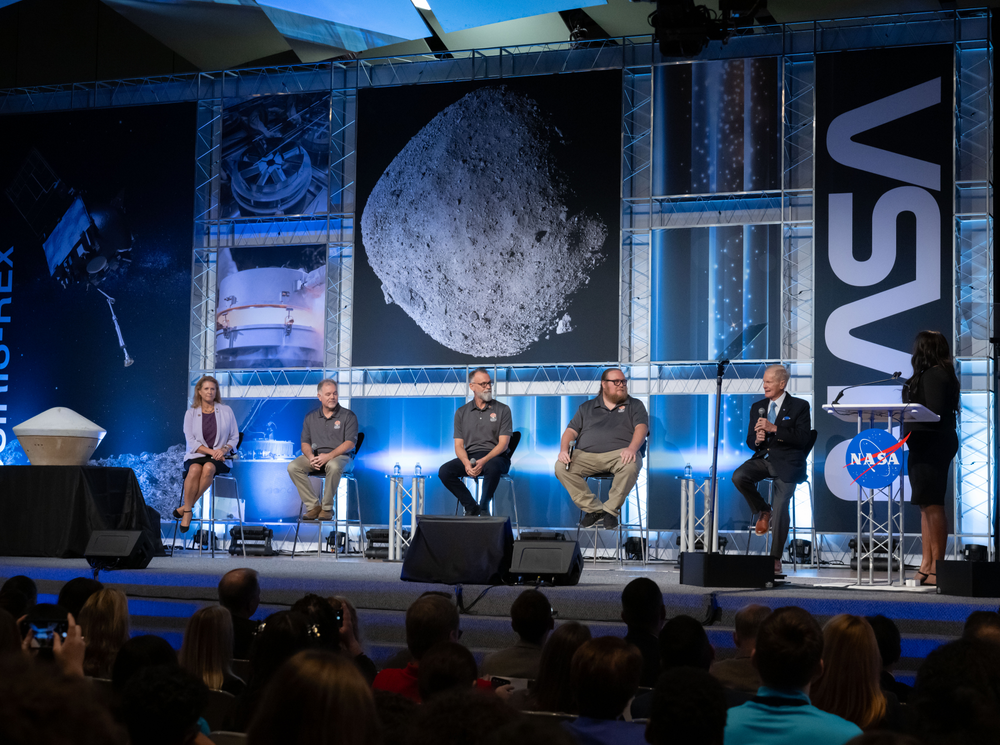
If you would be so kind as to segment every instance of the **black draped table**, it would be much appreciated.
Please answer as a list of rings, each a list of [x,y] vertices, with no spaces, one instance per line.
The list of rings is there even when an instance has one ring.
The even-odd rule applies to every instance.
[[[138,482],[132,469],[89,466],[0,466],[0,503],[3,507],[4,519],[0,520],[0,556],[46,556],[64,558],[83,558],[92,530],[141,530],[148,535],[158,555],[163,553],[158,526],[151,520]]]

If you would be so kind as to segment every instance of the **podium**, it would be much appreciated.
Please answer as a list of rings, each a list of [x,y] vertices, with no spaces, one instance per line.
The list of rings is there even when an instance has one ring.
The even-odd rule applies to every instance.
[[[904,480],[901,474],[892,484],[881,488],[864,488],[859,484],[857,488],[857,585],[894,584],[894,564],[898,565],[898,585],[905,585],[906,575],[903,546],[904,526],[903,522]],[[824,411],[845,422],[857,421],[858,432],[884,424],[889,431],[905,422],[936,422],[941,418],[921,404],[888,403],[865,403],[827,404],[822,407]],[[887,497],[887,511],[884,522],[879,520],[875,508],[876,496],[882,494]],[[876,553],[887,557],[885,578],[876,578],[875,564]],[[865,535],[869,536],[867,546],[862,542]],[[867,560],[867,579],[863,569]]]

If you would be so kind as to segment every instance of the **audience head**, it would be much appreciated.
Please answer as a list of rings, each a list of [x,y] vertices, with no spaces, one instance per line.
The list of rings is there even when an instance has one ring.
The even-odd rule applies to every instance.
[[[407,646],[414,658],[419,661],[432,646],[441,642],[458,640],[459,616],[457,609],[451,601],[438,595],[426,595],[417,599],[406,611],[405,624]]]
[[[317,635],[315,646],[330,649],[340,649],[340,625],[337,621],[337,613],[333,606],[324,598],[318,595],[310,593],[306,595],[291,606],[291,611],[299,613],[308,618],[315,627]]]
[[[771,613],[771,609],[766,606],[755,604],[749,604],[739,609],[735,615],[734,622],[734,641],[737,647],[752,649],[755,643],[757,634],[761,623]]]
[[[8,579],[0,589],[0,593],[10,590],[15,590],[23,594],[26,600],[28,609],[37,603],[37,597],[38,593],[36,584],[32,579],[24,575],[17,575]]]
[[[201,679],[210,690],[221,690],[227,676],[232,676],[233,625],[230,613],[226,608],[219,606],[207,606],[196,611],[189,620],[187,624],[179,657],[181,666]]]
[[[980,640],[963,638],[937,648],[927,656],[917,673],[914,690],[908,703],[910,709],[916,713],[919,736],[929,743],[967,743],[992,741],[1000,729],[1000,646]]]
[[[520,745],[576,745],[576,740],[568,731],[557,723],[537,718],[521,717],[486,734],[481,741],[482,745],[509,745],[513,743]]]
[[[512,628],[523,641],[532,644],[542,644],[547,633],[552,630],[554,626],[551,604],[544,594],[534,589],[528,589],[521,593],[512,604],[510,612]]]
[[[251,648],[250,659],[253,680],[257,684],[267,681],[284,662],[296,654],[313,646],[313,633],[311,621],[301,614],[291,611],[281,611],[268,616],[260,626]]]
[[[0,609],[0,658],[11,653],[20,653],[21,649],[21,638],[20,631],[17,626],[16,619],[6,610]]]
[[[127,738],[105,707],[101,705],[97,688],[88,680],[61,675],[54,666],[35,664],[23,655],[0,656],[0,742],[8,745],[125,745]]]
[[[762,622],[759,630],[753,657],[755,665],[765,686],[777,689],[803,689],[822,672],[823,634],[819,624],[806,610],[793,606],[786,606],[775,610]]]
[[[590,628],[577,622],[568,622],[559,626],[549,637],[540,656],[539,673],[535,688],[535,703],[538,710],[551,712],[574,713],[576,708],[570,684],[570,677],[572,660],[576,652],[583,644],[591,639]]]
[[[968,616],[964,626],[962,637],[969,639],[979,639],[996,643],[1000,643],[1000,613],[993,611],[976,610]]]
[[[91,595],[81,610],[78,621],[87,642],[84,668],[86,673],[95,677],[108,678],[116,655],[120,647],[129,640],[130,630],[130,622],[127,597],[120,590],[113,588],[105,588]]]
[[[397,693],[379,690],[374,690],[374,702],[378,721],[382,732],[383,742],[395,745],[404,743],[410,730],[419,705],[414,700]]]
[[[659,638],[659,644],[662,672],[675,667],[694,667],[708,671],[714,659],[714,650],[701,623],[689,616],[679,615],[667,622],[664,626]]]
[[[140,670],[149,667],[168,665],[178,666],[177,654],[167,641],[161,637],[152,635],[142,635],[130,639],[119,650],[114,662],[111,675],[112,687],[116,692],[121,693],[131,678]]]
[[[661,674],[654,691],[650,717],[645,734],[647,742],[653,745],[672,745],[676,743],[702,743],[706,745],[723,745],[723,735],[727,719],[727,702],[725,690],[721,683],[705,670],[688,667],[675,667]]]
[[[234,618],[250,618],[256,611],[259,605],[260,595],[259,575],[257,571],[249,568],[239,568],[227,572],[220,581],[218,587],[218,595],[220,604],[229,610]]]
[[[645,577],[640,577],[628,583],[622,593],[622,609],[621,618],[630,629],[634,627],[647,630],[657,635],[666,617],[666,613],[660,588],[654,581]]]
[[[517,720],[518,714],[495,695],[476,690],[449,692],[417,707],[416,714],[406,741],[406,745],[473,745],[478,743],[489,733]]]
[[[132,676],[122,695],[121,715],[128,730],[131,745],[185,745],[198,734],[199,726],[198,721],[208,702],[208,689],[197,677],[176,665],[165,665],[143,668]]]
[[[873,630],[878,646],[882,668],[889,669],[901,658],[901,635],[899,629],[893,621],[884,615],[879,614],[866,618]]]
[[[580,715],[598,719],[615,719],[621,715],[625,706],[638,690],[643,661],[638,649],[622,639],[614,637],[601,637],[585,642],[574,654],[571,665],[571,685]]]
[[[272,745],[277,742],[292,745],[374,745],[381,742],[372,691],[352,661],[339,653],[327,650],[311,650],[298,653],[282,665],[268,685],[247,733],[247,745]]]
[[[10,613],[15,619],[19,619],[26,614],[30,607],[27,598],[21,591],[14,589],[7,589],[0,592],[0,608]]]
[[[57,603],[64,608],[75,618],[79,618],[81,609],[89,598],[95,593],[105,588],[102,583],[89,577],[77,577],[65,583],[59,593]]]
[[[418,676],[418,684],[421,700],[425,702],[451,690],[471,688],[477,678],[477,667],[475,659],[470,651],[460,643],[447,641],[436,644],[424,654],[420,662]]]
[[[881,658],[874,632],[866,620],[857,615],[841,614],[831,618],[823,628],[823,674],[811,687],[810,696],[813,704],[819,708],[854,723],[864,730],[877,726],[885,716],[887,705],[880,684]]]

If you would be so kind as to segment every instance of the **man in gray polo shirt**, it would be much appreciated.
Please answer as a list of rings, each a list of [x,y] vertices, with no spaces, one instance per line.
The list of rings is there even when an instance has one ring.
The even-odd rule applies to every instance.
[[[555,474],[577,506],[585,513],[580,523],[581,527],[593,527],[603,520],[603,526],[610,529],[618,526],[618,512],[634,485],[641,469],[640,449],[648,433],[648,415],[644,404],[628,395],[626,378],[620,369],[614,368],[603,371],[600,395],[581,405],[562,436],[558,461],[555,465]],[[606,502],[601,504],[587,485],[586,477],[606,472],[615,474]],[[575,439],[576,447],[571,456],[569,448]]]
[[[358,436],[358,424],[356,414],[338,404],[338,384],[333,380],[325,379],[317,385],[317,394],[321,406],[308,414],[304,420],[301,438],[302,454],[289,464],[287,470],[306,509],[302,519],[313,520],[328,520],[332,518],[334,501],[342,473],[353,468],[352,454]],[[322,504],[315,497],[307,474],[313,471],[324,471],[326,475]]]
[[[454,447],[457,457],[441,466],[438,473],[443,485],[455,495],[464,508],[466,516],[477,516],[488,511],[488,506],[503,474],[508,473],[510,466],[508,443],[512,434],[512,419],[509,407],[493,399],[492,382],[488,371],[480,366],[469,374],[469,386],[474,395],[473,400],[457,409],[454,420]],[[462,479],[466,477],[483,477],[481,500],[478,505]]]

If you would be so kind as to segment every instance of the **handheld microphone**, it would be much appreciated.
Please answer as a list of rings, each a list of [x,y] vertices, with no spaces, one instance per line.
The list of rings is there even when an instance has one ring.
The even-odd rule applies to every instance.
[[[568,454],[571,460],[573,453],[575,449],[575,440],[570,443],[568,450]],[[567,472],[570,468],[570,463],[565,464],[565,469]]]
[[[832,405],[836,405],[841,399],[846,391],[852,388],[878,384],[879,383],[889,382],[898,379],[901,375],[902,372],[898,371],[893,373],[891,377],[889,378],[873,381],[867,383],[851,385],[846,387],[841,390],[832,403]]]
[[[475,468],[475,467],[477,463],[477,459],[473,457],[469,460],[471,468]]]
[[[764,407],[759,407],[757,412],[759,418],[763,418],[765,415],[765,411]]]

